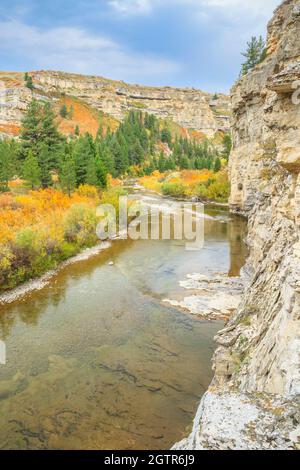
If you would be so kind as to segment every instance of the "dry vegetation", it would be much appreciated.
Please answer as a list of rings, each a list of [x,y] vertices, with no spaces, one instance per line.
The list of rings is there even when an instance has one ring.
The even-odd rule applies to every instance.
[[[11,192],[0,195],[0,291],[12,288],[23,282],[38,276],[50,269],[54,268],[61,262],[78,253],[84,248],[89,247],[97,243],[96,228],[97,223],[96,210],[97,205],[102,202],[113,204],[117,207],[119,188],[114,186],[117,182],[112,182],[111,188],[101,193],[95,187],[86,185],[80,187],[70,197],[60,191],[51,188],[37,191],[25,191],[21,180],[10,184]]]
[[[226,168],[217,173],[210,170],[205,169],[203,170],[185,170],[176,172],[160,173],[159,171],[155,171],[152,175],[143,177],[139,180],[140,184],[146,188],[162,194],[174,197],[185,198],[197,197],[202,200],[212,200],[220,202],[226,202],[228,199],[230,187]]]

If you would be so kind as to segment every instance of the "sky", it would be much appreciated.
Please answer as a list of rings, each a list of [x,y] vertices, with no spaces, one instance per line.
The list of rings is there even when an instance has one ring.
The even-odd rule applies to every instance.
[[[266,25],[281,0],[25,0],[0,0],[0,69],[6,71],[55,70],[101,76],[133,83],[158,86],[192,87],[212,92],[228,92],[238,75],[243,58],[240,53],[246,49],[247,41],[254,35],[266,35]]]

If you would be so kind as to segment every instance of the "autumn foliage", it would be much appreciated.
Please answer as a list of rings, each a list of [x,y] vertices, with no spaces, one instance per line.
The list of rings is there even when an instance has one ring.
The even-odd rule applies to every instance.
[[[139,181],[141,185],[150,190],[169,196],[184,198],[197,197],[202,200],[213,200],[221,202],[226,202],[228,198],[230,189],[226,168],[217,173],[207,169],[202,170],[186,170],[175,172],[160,173],[159,171],[155,171],[149,176],[142,177]]]
[[[58,190],[50,189],[35,191],[30,191],[24,194],[18,195],[11,193],[0,194],[0,291],[12,288],[25,281],[38,276],[50,269],[54,268],[62,261],[76,254],[82,249],[93,245],[97,242],[96,227],[98,221],[96,215],[96,208],[101,201],[110,202],[115,203],[116,197],[114,193],[116,189],[112,189],[107,193],[101,193],[93,186],[84,185],[80,187],[70,197]]]

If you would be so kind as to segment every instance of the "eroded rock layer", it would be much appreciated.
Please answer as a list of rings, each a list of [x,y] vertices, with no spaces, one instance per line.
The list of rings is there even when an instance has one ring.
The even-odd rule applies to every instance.
[[[188,439],[177,445],[178,448],[239,449],[300,449],[300,203],[300,102],[297,82],[300,68],[300,0],[286,0],[277,8],[268,28],[268,58],[236,84],[232,90],[234,147],[230,161],[232,192],[230,201],[232,210],[248,217],[248,241],[250,254],[244,273],[248,281],[242,302],[231,320],[217,338],[218,347],[214,359],[215,378],[211,387],[203,399],[195,420],[193,432]]]
[[[192,129],[212,138],[216,131],[229,131],[230,109],[230,101],[228,96],[221,94],[214,95],[194,89],[182,89],[167,87],[150,87],[128,84],[99,77],[71,74],[60,72],[44,71],[30,72],[34,86],[33,92],[25,87],[23,74],[15,73],[0,73],[0,134],[17,134],[21,119],[32,97],[59,102],[66,96],[78,99],[97,111],[102,112],[121,122],[130,109],[139,110],[153,114],[162,119],[170,119],[185,129]]]

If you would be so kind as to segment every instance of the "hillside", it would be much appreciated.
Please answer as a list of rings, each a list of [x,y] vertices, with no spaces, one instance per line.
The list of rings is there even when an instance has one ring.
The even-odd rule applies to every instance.
[[[33,91],[26,87],[23,73],[0,72],[0,136],[18,136],[21,120],[29,104],[33,97],[42,100],[49,100],[53,103],[58,119],[60,130],[67,135],[74,134],[77,125],[81,133],[89,131],[94,137],[100,124],[105,128],[115,129],[124,118],[130,110],[139,110],[153,114],[161,119],[171,121],[178,126],[177,132],[199,138],[206,136],[213,137],[217,131],[229,131],[230,101],[228,96],[221,94],[215,95],[194,89],[180,89],[168,87],[158,88],[132,85],[99,77],[80,75],[49,71],[29,72],[33,82]],[[72,111],[67,119],[61,118],[59,111],[64,104]]]

